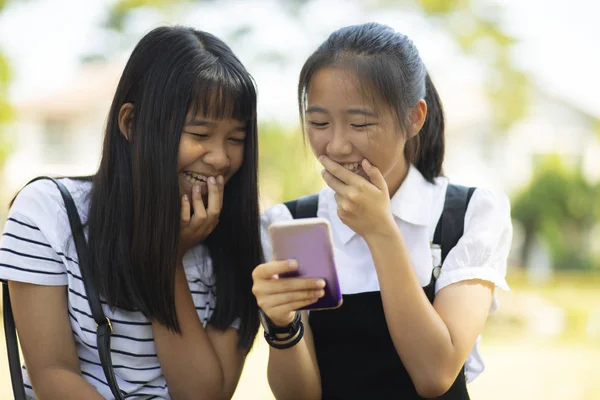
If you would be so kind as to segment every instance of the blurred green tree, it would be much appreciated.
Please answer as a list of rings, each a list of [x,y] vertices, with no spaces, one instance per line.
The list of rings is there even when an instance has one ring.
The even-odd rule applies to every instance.
[[[10,121],[12,114],[12,110],[8,98],[8,93],[11,76],[11,71],[8,59],[3,53],[0,47],[0,172],[10,152],[11,144],[5,132],[5,125]],[[0,13],[6,5],[8,0],[0,0]]]
[[[534,171],[530,183],[514,196],[512,203],[512,217],[521,224],[525,235],[522,259],[528,260],[536,234],[544,242],[549,250],[553,266],[557,269],[589,269],[598,266],[598,260],[594,260],[591,250],[591,232],[600,221],[600,185],[592,185],[587,181],[578,167],[567,167],[558,154],[541,158]]]
[[[324,185],[320,173],[321,168],[316,159],[308,154],[309,150],[306,146],[299,128],[293,129],[272,123],[260,123],[259,147],[261,162],[259,172],[260,176],[262,199],[265,205],[286,201],[310,193],[315,193]]]

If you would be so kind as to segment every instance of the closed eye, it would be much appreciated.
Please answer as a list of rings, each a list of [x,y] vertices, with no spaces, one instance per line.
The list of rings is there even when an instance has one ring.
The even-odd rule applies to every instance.
[[[370,127],[376,125],[373,123],[368,123],[366,124],[351,124],[352,127],[358,129]]]
[[[208,134],[204,134],[191,132],[183,132],[190,135],[191,135],[195,137],[204,139],[209,138],[209,136]]]
[[[309,123],[311,126],[318,127],[324,127],[328,125],[328,122],[321,122],[309,121]]]
[[[229,138],[230,141],[237,144],[241,144],[245,143],[246,138]]]

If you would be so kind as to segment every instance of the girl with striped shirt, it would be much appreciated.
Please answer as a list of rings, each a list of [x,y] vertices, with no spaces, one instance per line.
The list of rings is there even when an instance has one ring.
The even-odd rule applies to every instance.
[[[122,74],[109,112],[100,167],[94,177],[62,179],[74,200],[83,223],[88,243],[92,282],[101,296],[103,310],[113,325],[111,359],[118,384],[126,398],[155,399],[224,399],[233,396],[246,355],[258,330],[257,306],[251,291],[251,270],[263,259],[260,245],[257,176],[256,92],[252,78],[229,48],[219,39],[207,33],[183,27],[162,27],[149,32],[136,46]],[[63,200],[53,182],[41,179],[25,187],[14,200],[0,242],[0,278],[9,282],[13,310],[25,362],[23,369],[26,394],[31,398],[54,399],[92,399],[113,398],[102,369],[96,345],[96,326],[92,317]]]

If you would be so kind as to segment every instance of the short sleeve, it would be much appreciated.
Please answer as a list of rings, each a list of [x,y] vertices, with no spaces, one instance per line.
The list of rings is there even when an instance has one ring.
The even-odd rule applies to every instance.
[[[436,284],[436,291],[456,282],[473,279],[479,279],[491,282],[497,287],[506,290],[510,290],[506,281],[507,262],[512,240],[512,224],[510,212],[510,204],[508,198],[503,194],[480,188],[475,191],[467,208],[463,235],[456,245],[448,254],[442,266],[441,272]]]
[[[57,201],[63,200],[52,182],[48,181],[36,181],[23,189],[16,198],[9,212],[0,241],[0,280],[10,280],[42,285],[52,285],[56,286],[67,285],[67,269],[63,261],[63,255],[58,248],[58,229],[63,217],[66,221],[66,213]]]
[[[283,204],[277,204],[265,210],[261,217],[260,225],[261,231],[261,239],[263,250],[264,258],[267,262],[272,260],[272,247],[269,234],[269,226],[275,222],[287,221],[294,220],[288,208]]]

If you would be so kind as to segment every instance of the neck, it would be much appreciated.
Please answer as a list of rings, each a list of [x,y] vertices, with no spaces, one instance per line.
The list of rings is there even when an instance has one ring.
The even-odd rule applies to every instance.
[[[388,186],[390,198],[394,195],[401,186],[405,179],[408,173],[410,164],[406,162],[407,161],[403,159],[397,163],[391,171],[389,171],[385,178]]]

